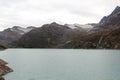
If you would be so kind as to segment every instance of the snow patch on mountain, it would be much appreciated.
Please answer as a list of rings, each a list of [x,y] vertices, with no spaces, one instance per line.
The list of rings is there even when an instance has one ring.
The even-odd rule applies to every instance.
[[[79,28],[81,26],[78,24],[65,24],[65,26],[67,26],[72,29]]]
[[[90,24],[80,25],[82,24],[64,24],[67,26],[72,29],[77,29],[75,28],[81,29],[79,28],[86,29],[92,29],[94,26]]]
[[[26,28],[24,28],[19,26],[15,26],[9,29],[12,31],[18,33],[22,35],[30,31],[36,27],[31,26]]]

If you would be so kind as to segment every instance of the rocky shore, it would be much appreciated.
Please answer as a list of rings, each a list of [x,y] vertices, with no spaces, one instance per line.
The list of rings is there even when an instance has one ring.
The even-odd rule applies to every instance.
[[[1,59],[0,60],[0,80],[6,80],[2,77],[11,72],[13,72],[13,70],[7,66],[5,65],[7,64],[9,64]]]

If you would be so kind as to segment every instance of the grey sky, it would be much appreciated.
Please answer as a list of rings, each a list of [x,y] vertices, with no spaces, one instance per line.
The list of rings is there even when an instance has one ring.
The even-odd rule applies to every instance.
[[[65,24],[66,23],[71,24],[76,23],[83,24],[90,23],[94,23],[99,22],[100,19],[104,16],[110,14],[115,7],[120,5],[120,0],[0,0],[0,30],[3,30],[4,28],[11,27],[15,25],[22,26],[22,27],[33,26],[38,26],[38,27],[46,23],[57,22],[61,24]]]

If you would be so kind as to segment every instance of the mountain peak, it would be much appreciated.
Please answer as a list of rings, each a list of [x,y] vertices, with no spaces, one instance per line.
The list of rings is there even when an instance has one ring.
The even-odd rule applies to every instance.
[[[11,28],[17,29],[18,28],[22,28],[19,26],[14,26]]]
[[[56,22],[52,22],[51,24],[58,24]]]
[[[25,28],[18,26],[14,26],[11,28],[5,29],[3,32],[7,33],[5,32],[11,32],[16,33],[22,35],[32,30],[33,29],[37,28],[36,27],[30,26],[26,28]]]
[[[118,5],[113,11],[111,14],[112,15],[116,14],[116,13],[120,12],[120,7]]]
[[[117,16],[117,19],[120,13],[120,7],[118,6],[117,6],[110,15],[106,16],[105,16],[101,19],[99,23],[102,24],[106,22],[109,22],[110,19],[116,16]]]
[[[120,6],[117,6],[116,9],[120,8]]]

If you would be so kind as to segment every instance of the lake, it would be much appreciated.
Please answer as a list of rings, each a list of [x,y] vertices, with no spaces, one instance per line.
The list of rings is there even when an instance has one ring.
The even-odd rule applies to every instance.
[[[8,62],[9,63],[8,66],[12,68],[15,71],[5,76],[6,80],[120,80],[120,50],[91,50],[73,49],[8,49],[4,51],[1,51],[0,54],[0,59],[2,59]]]

